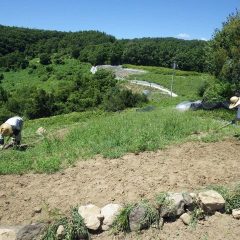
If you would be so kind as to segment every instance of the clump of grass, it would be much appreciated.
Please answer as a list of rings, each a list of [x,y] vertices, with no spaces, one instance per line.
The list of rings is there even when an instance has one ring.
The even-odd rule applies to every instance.
[[[111,230],[113,234],[116,234],[120,232],[124,232],[127,233],[131,231],[129,219],[130,212],[134,209],[139,207],[144,209],[144,215],[140,221],[139,222],[139,231],[142,227],[144,228],[148,228],[153,224],[157,224],[157,227],[159,227],[159,214],[157,210],[146,200],[144,200],[137,204],[130,204],[126,205],[116,217],[112,225],[112,229]]]
[[[190,226],[195,227],[196,227],[198,220],[204,219],[205,216],[204,211],[199,205],[196,205],[193,210],[193,211],[190,212],[191,219],[190,224]]]
[[[152,224],[156,224],[158,229],[159,227],[159,222],[160,218],[159,213],[156,208],[153,207],[147,200],[143,200],[138,204],[139,206],[144,208],[145,210],[145,214],[140,223],[141,226],[146,226],[144,227],[149,228]]]
[[[60,219],[56,222],[51,225],[47,230],[45,234],[42,238],[41,240],[56,240],[58,239],[56,235],[57,229],[61,224],[64,228],[64,238],[65,240],[69,240],[86,239],[86,240],[90,239],[90,234],[89,236],[88,230],[84,222],[84,219],[79,215],[78,210],[77,208],[73,208],[71,212],[71,216],[70,218],[64,217]]]
[[[129,221],[129,215],[132,210],[134,206],[134,204],[129,204],[125,206],[116,217],[113,223],[111,228],[111,232],[114,234],[116,234],[120,232],[126,232],[126,233],[131,231]]]
[[[58,220],[58,221],[49,226],[41,240],[57,240],[56,234],[57,230],[60,225],[64,226],[65,231],[67,230],[68,224],[68,219],[65,217]]]
[[[168,204],[168,199],[167,201],[168,194],[164,192],[159,193],[156,197],[156,202],[159,207],[164,206]]]
[[[170,210],[172,208],[172,204],[173,204],[171,200],[170,201],[168,197],[169,195],[170,194],[163,192],[162,192],[158,194],[155,199],[156,201],[157,207],[160,212],[160,215],[163,209],[168,210]]]

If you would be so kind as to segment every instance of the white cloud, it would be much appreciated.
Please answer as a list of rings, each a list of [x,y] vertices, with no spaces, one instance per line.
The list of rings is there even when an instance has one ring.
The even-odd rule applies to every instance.
[[[200,40],[207,41],[209,40],[203,37],[201,38],[200,39]]]
[[[176,36],[179,38],[184,39],[190,39],[190,35],[186,33],[180,33]]]

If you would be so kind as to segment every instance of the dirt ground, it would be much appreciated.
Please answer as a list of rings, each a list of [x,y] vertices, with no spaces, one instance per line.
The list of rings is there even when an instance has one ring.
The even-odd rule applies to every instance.
[[[143,198],[153,200],[155,195],[163,191],[171,191],[178,192],[198,190],[212,184],[233,185],[239,182],[240,176],[240,140],[228,139],[224,141],[213,143],[192,142],[186,143],[155,152],[145,152],[137,155],[129,154],[117,159],[105,159],[100,157],[90,160],[77,162],[75,166],[50,175],[43,174],[10,175],[0,176],[0,225],[8,225],[25,224],[54,218],[58,213],[68,213],[71,206],[83,205],[89,203],[102,207],[111,202],[122,204],[137,201]],[[195,230],[185,226],[180,221],[165,224],[162,232],[152,229],[139,234],[132,234],[125,236],[112,237],[105,233],[98,236],[94,236],[93,239],[199,239],[239,239],[240,231],[240,221],[235,220],[230,216],[218,214],[209,218],[209,221],[198,224]],[[36,208],[41,208],[41,213],[35,213]]]

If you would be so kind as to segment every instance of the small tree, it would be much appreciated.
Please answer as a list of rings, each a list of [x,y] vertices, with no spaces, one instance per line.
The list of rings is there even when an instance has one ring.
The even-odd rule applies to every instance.
[[[46,65],[51,64],[51,59],[50,55],[49,55],[45,53],[44,53],[40,55],[40,62],[42,65]]]

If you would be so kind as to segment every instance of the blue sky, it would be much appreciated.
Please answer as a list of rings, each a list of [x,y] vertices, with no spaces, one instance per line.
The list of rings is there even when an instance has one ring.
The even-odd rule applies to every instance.
[[[0,0],[0,25],[26,27],[40,29],[67,31],[98,30],[114,36],[119,39],[124,38],[155,37],[175,37],[187,39],[210,39],[213,33],[216,28],[221,28],[222,23],[230,13],[235,12],[236,9],[240,9],[240,0]]]

